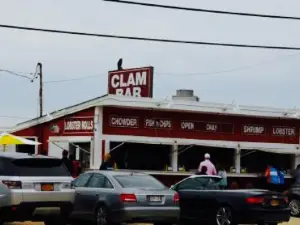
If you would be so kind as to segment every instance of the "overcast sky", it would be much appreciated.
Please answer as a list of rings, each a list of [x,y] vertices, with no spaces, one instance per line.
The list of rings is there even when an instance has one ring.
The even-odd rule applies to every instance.
[[[300,53],[293,51],[248,49],[238,48],[168,44],[64,35],[13,30],[0,28],[0,69],[6,69],[18,72],[34,73],[37,62],[43,62],[45,81],[70,79],[100,75],[89,79],[67,82],[45,83],[45,113],[105,94],[107,90],[107,72],[116,68],[117,60],[122,56],[124,68],[152,65],[155,69],[154,86],[154,95],[158,98],[170,97],[179,88],[193,89],[202,101],[230,103],[234,100],[240,104],[289,108],[300,107],[299,95],[300,71]],[[7,24],[89,32],[161,38],[181,39],[199,41],[265,45],[294,46],[300,47],[300,21],[281,20],[209,14],[205,13],[177,11],[110,3],[99,0],[25,0],[0,0],[0,24]],[[28,80],[5,73],[0,72],[2,104],[0,109],[0,127],[7,126],[38,115],[38,81],[32,83]],[[300,1],[264,0],[243,1],[239,0],[187,0],[152,0],[151,2],[212,9],[295,16],[299,15]],[[5,116],[21,118],[6,118]]]

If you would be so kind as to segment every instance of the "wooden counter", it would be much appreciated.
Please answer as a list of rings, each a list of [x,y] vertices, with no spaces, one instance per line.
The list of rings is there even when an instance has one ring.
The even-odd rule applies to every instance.
[[[140,172],[152,175],[176,176],[188,176],[193,175],[196,173],[190,172],[182,172],[164,171],[156,171],[138,170],[131,170],[121,169],[118,171],[125,171]],[[248,178],[262,177],[262,173],[227,173],[227,176],[230,177],[250,177]],[[292,178],[292,176],[290,175],[285,175],[285,178]]]

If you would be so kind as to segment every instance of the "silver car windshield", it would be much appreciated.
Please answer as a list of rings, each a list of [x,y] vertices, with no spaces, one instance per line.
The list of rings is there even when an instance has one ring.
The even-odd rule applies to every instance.
[[[114,177],[123,188],[139,188],[158,189],[165,189],[166,187],[164,185],[154,178],[150,176],[146,175],[116,175]]]

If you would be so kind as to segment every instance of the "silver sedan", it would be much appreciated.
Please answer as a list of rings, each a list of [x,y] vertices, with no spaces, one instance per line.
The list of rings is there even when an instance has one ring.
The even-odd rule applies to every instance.
[[[97,223],[97,225],[105,225],[113,223],[142,223],[144,222],[158,224],[170,224],[177,223],[180,217],[179,196],[177,192],[169,189],[152,176],[141,173],[129,172],[105,171],[92,171],[80,175],[77,179],[72,182],[72,186],[75,190],[75,194],[73,211],[71,215],[71,221],[76,222],[80,220],[92,221]]]

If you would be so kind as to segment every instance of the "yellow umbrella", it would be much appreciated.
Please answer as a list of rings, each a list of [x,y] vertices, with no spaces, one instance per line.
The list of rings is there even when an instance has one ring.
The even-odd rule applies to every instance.
[[[0,136],[0,145],[4,145],[4,151],[6,145],[37,145],[41,144],[41,143],[34,141],[33,141],[20,137],[10,134],[6,133],[2,133]]]

